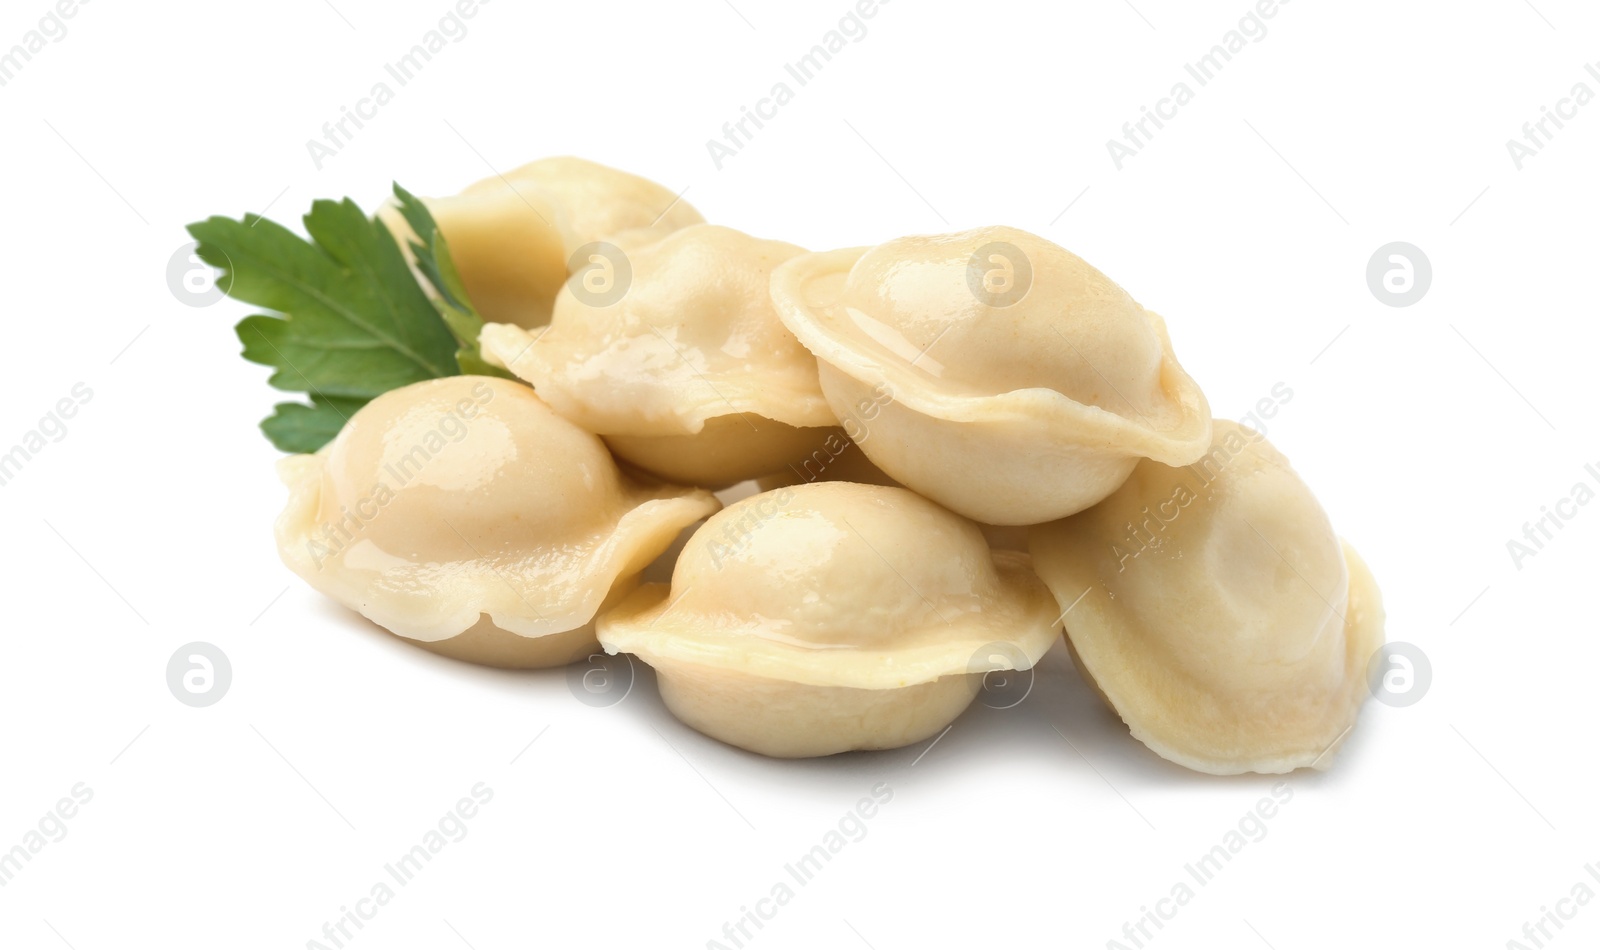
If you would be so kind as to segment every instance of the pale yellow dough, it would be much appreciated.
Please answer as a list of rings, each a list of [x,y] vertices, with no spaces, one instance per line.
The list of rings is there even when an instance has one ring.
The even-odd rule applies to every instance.
[[[1218,419],[1213,444],[1204,458],[1182,469],[1142,461],[1124,485],[1096,508],[1031,531],[1035,567],[1066,611],[1066,632],[1080,670],[1143,742],[1162,757],[1192,769],[1215,774],[1280,773],[1303,767],[1326,768],[1355,721],[1367,692],[1366,665],[1383,643],[1384,612],[1376,582],[1354,550],[1340,540],[1313,495],[1281,455],[1258,432]]]
[[[674,569],[671,585],[646,584],[598,622],[599,639],[607,651],[633,653],[658,670],[663,698],[676,716],[702,732],[744,749],[781,757],[825,755],[849,750],[893,748],[928,738],[949,724],[977,694],[978,672],[996,669],[997,659],[1030,669],[1055,641],[1058,607],[1022,552],[990,551],[974,524],[902,488],[828,482],[782,488],[737,502],[715,515],[690,538]]]
[[[666,479],[717,488],[772,472],[807,457],[837,432],[837,422],[818,385],[816,362],[778,319],[768,291],[772,269],[804,250],[782,242],[758,239],[729,228],[700,224],[662,236],[635,233],[617,238],[631,269],[631,286],[616,299],[595,299],[568,286],[559,293],[550,327],[539,332],[497,323],[486,326],[480,339],[486,358],[532,383],[545,401],[568,420],[602,436],[618,457]]]
[[[1210,413],[1204,395],[1176,361],[1163,321],[1082,259],[1044,239],[1013,228],[993,227],[947,235],[903,238],[882,245],[805,255],[787,262],[774,273],[771,291],[783,322],[818,359],[821,390],[845,427],[860,426],[870,437],[857,439],[872,462],[902,484],[970,518],[997,525],[1031,525],[1083,510],[1116,489],[1141,458],[1186,465],[1202,453],[1210,439]],[[980,249],[1000,243],[1024,255],[1032,274],[1024,295],[1006,307],[981,299],[972,287],[972,260]]]
[[[808,456],[772,474],[758,480],[758,487],[764,491],[818,481],[839,481],[896,487],[905,487],[886,474],[869,460],[856,442],[850,440],[844,430],[836,436],[826,440]],[[978,522],[977,525],[992,548],[1027,551],[1027,527],[995,525]]]
[[[487,320],[534,328],[549,323],[554,296],[568,278],[571,256],[582,246],[620,232],[639,230],[658,236],[704,219],[669,189],[650,181],[600,164],[573,157],[554,157],[538,160],[471,185],[455,196],[423,199],[449,245],[453,260],[474,306]],[[410,239],[412,232],[391,203],[379,215],[397,236]]]
[[[721,507],[710,493],[633,479],[620,472],[600,440],[558,417],[523,383],[463,375],[418,383],[387,393],[357,412],[328,446],[314,455],[290,456],[279,465],[291,497],[275,528],[281,558],[310,585],[396,634],[443,654],[498,667],[562,666],[594,649],[593,623],[599,611],[634,590],[639,572],[670,545],[680,530]]]

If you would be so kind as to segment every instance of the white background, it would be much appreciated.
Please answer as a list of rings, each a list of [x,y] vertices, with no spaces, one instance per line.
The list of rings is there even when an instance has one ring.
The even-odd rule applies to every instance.
[[[1600,465],[1594,410],[1599,103],[1589,105],[1518,171],[1504,143],[1564,96],[1600,55],[1600,14],[1579,0],[1291,3],[1120,172],[1105,148],[1242,17],[1247,0],[892,3],[720,171],[705,147],[850,9],[848,2],[493,3],[338,155],[316,170],[305,146],[449,10],[446,0],[123,4],[95,0],[0,90],[6,337],[0,451],[22,438],[79,381],[94,397],[0,494],[6,618],[0,699],[0,851],[17,843],[79,781],[94,797],[0,892],[0,946],[304,948],[479,781],[495,798],[348,946],[381,948],[706,947],[879,781],[894,799],[747,947],[1105,946],[1224,836],[1278,778],[1194,775],[1150,755],[1081,685],[1058,647],[1017,709],[974,708],[935,746],[806,762],[767,761],[698,736],[665,714],[649,676],[611,709],[576,702],[561,672],[510,675],[441,660],[374,631],[304,587],[278,564],[269,529],[284,496],[256,423],[277,397],[236,353],[237,304],[189,308],[169,291],[165,268],[193,219],[258,210],[293,224],[315,198],[348,195],[373,208],[394,181],[436,195],[542,155],[576,153],[659,179],[717,222],[820,249],[1000,222],[1036,231],[1082,254],[1167,318],[1180,356],[1222,417],[1241,417],[1279,381],[1295,394],[1268,429],[1382,583],[1390,639],[1417,643],[1432,660],[1432,689],[1409,709],[1370,704],[1331,773],[1292,775],[1293,801],[1147,945],[1158,947],[1503,947],[1600,862],[1594,802],[1597,503],[1518,568],[1506,544]],[[1413,307],[1386,307],[1366,286],[1367,258],[1391,240],[1415,243],[1432,261],[1432,289]],[[189,709],[167,692],[167,658],[198,639],[232,658],[233,687],[217,706]],[[7,0],[0,15],[0,53],[36,26],[47,0]],[[1600,941],[1600,905],[1585,905],[1548,946]]]

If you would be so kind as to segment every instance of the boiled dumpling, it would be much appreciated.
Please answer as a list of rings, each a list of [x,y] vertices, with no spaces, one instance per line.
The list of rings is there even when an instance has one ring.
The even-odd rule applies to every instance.
[[[281,559],[313,587],[402,637],[442,654],[493,666],[538,667],[565,664],[595,649],[593,622],[598,612],[634,589],[639,572],[671,543],[681,529],[720,507],[709,493],[634,480],[621,474],[600,441],[557,416],[526,385],[490,377],[460,376],[416,383],[380,396],[354,414],[337,437],[321,452],[284,459],[280,470],[291,496],[276,528]]]
[[[507,325],[487,325],[480,339],[486,356],[531,383],[553,409],[576,424],[601,435],[618,457],[668,480],[719,488],[786,467],[842,435],[817,383],[817,363],[777,318],[768,292],[771,270],[804,250],[783,242],[758,239],[729,228],[700,224],[660,237],[633,235],[617,238],[629,261],[632,285],[619,298],[597,298],[570,286],[559,292],[550,328],[532,333]]]
[[[904,489],[828,481],[780,489],[741,500],[715,515],[689,539],[668,585],[645,585],[600,620],[599,637],[607,651],[635,654],[656,669],[663,700],[677,717],[702,732],[744,749],[779,757],[819,756],[850,750],[895,748],[933,736],[954,720],[977,694],[977,670],[1030,669],[1055,641],[1059,609],[1022,552],[990,552],[974,524]]]
[[[553,298],[567,278],[573,255],[584,246],[617,233],[640,229],[658,235],[704,220],[696,210],[662,185],[600,164],[573,157],[545,158],[475,183],[456,196],[424,200],[450,247],[453,259],[474,307],[488,320],[535,328],[549,322]],[[396,235],[411,235],[408,227],[391,204],[381,215]]]
[[[1219,419],[1210,453],[1183,469],[1145,460],[1113,495],[1084,513],[1031,530],[1034,565],[1066,611],[1066,633],[1080,670],[1143,743],[1165,758],[1198,771],[1218,774],[1286,772],[1301,767],[1327,768],[1335,749],[1353,726],[1368,689],[1365,670],[1383,641],[1383,608],[1375,582],[1356,552],[1338,538],[1319,504],[1282,455],[1255,431]]]
[[[1114,491],[1142,457],[1180,466],[1200,457],[1211,437],[1206,399],[1173,355],[1164,322],[1083,260],[1045,239],[1011,228],[994,227],[940,236],[903,238],[879,246],[811,254],[791,260],[775,271],[771,290],[783,322],[819,360],[822,391],[847,429],[858,422],[871,436],[860,440],[864,453],[883,471],[908,487],[970,518],[998,525],[1035,524],[1080,511]],[[858,420],[862,407],[871,407],[875,420]]]

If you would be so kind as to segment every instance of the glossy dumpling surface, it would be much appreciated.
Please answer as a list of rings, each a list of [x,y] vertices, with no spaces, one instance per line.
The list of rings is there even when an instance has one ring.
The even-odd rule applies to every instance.
[[[488,177],[465,190],[464,194],[490,194],[506,197],[505,185],[508,181],[520,196],[532,191],[556,211],[552,222],[558,229],[569,254],[585,244],[625,231],[644,230],[659,236],[705,220],[698,211],[671,190],[648,179],[595,162],[570,156],[557,156],[534,161],[499,176]]]
[[[1054,641],[1057,607],[1021,552],[991,552],[975,525],[904,489],[827,481],[761,493],[724,509],[697,531],[679,557],[670,587],[649,584],[601,621],[601,641],[609,650],[636,653],[649,661],[674,660],[811,685],[890,690],[964,672],[979,649],[999,641],[1016,642],[1030,667]]]
[[[314,587],[403,637],[437,642],[461,635],[486,618],[498,629],[527,639],[555,635],[589,624],[617,585],[627,583],[685,527],[720,507],[708,493],[631,479],[620,472],[600,441],[557,416],[525,385],[500,379],[464,376],[417,383],[385,394],[358,411],[323,452],[286,459],[281,470],[292,496],[276,527],[283,561]]]
[[[569,285],[559,293],[551,326],[535,331],[504,325],[486,326],[481,339],[486,355],[528,381],[557,412],[577,424],[604,436],[618,455],[661,476],[719,486],[772,471],[819,448],[835,420],[819,387],[816,362],[777,318],[769,293],[770,273],[780,263],[804,252],[794,245],[752,237],[728,228],[704,224],[687,227],[662,237],[635,234],[618,238],[631,277],[625,293],[597,295]],[[689,463],[708,460],[699,470]]]
[[[996,227],[945,235],[903,238],[869,249],[852,249],[807,255],[785,264],[774,277],[773,295],[785,323],[820,361],[822,390],[847,428],[874,391],[886,389],[892,397],[861,446],[872,461],[891,477],[964,515],[995,524],[1034,524],[1080,510],[1113,491],[1141,457],[1182,465],[1200,455],[1209,439],[1209,410],[1202,394],[1176,361],[1163,321],[1082,259],[1049,241],[1016,229]]]
[[[923,740],[943,730],[972,702],[987,672],[1031,668],[1055,640],[1055,602],[1020,552],[989,552],[975,525],[904,489],[828,481],[761,493],[730,506],[695,532],[678,559],[670,585],[647,584],[601,618],[598,635],[607,651],[634,653],[654,667],[664,703],[679,719],[704,733],[746,750],[779,757],[819,756],[854,750],[895,748]]]

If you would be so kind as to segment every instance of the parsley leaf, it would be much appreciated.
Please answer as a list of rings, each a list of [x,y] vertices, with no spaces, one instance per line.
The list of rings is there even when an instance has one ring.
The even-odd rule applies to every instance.
[[[434,219],[424,203],[396,183],[393,188],[402,215],[416,236],[408,244],[415,258],[417,270],[425,277],[438,295],[433,302],[458,343],[456,358],[463,373],[497,376],[510,379],[514,376],[484,361],[479,348],[479,335],[485,322],[469,300],[465,287],[454,264],[447,244]]]
[[[405,214],[425,243],[416,245],[418,268],[439,291],[441,300],[429,300],[391,232],[377,219],[367,217],[353,201],[318,200],[304,219],[309,240],[272,221],[250,214],[243,221],[216,216],[189,226],[200,258],[223,272],[218,283],[233,297],[271,312],[248,317],[235,327],[246,359],[275,369],[268,382],[277,389],[310,394],[310,403],[280,403],[260,427],[278,449],[288,452],[311,452],[324,446],[360,406],[385,392],[424,380],[467,373],[504,375],[483,361],[475,340],[483,322],[467,299],[442,237],[422,204],[396,185],[396,193],[412,207]]]
[[[351,416],[368,401],[356,398],[334,397],[312,394],[310,405],[289,402],[277,404],[272,415],[261,422],[261,429],[278,449],[291,453],[309,453],[317,451],[334,438]]]

